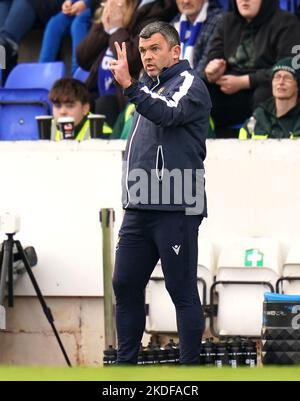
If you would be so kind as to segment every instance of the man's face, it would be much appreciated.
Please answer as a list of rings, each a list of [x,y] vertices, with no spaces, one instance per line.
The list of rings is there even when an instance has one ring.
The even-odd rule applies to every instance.
[[[287,100],[297,96],[298,92],[298,87],[297,82],[295,78],[292,73],[282,70],[278,70],[274,75],[272,81],[272,88],[273,96],[278,99],[283,100]]]
[[[255,18],[258,14],[263,0],[236,0],[238,10],[242,17],[246,18],[249,21]]]
[[[157,77],[163,69],[169,67],[178,62],[180,54],[180,45],[175,45],[170,49],[169,45],[163,35],[159,33],[155,33],[148,39],[140,38],[139,43],[139,49],[141,58],[145,72],[153,79]]]
[[[72,101],[64,102],[60,103],[56,102],[53,105],[53,114],[55,122],[57,122],[58,118],[61,117],[73,117],[75,122],[75,126],[79,124],[81,121],[89,112],[90,107],[89,104],[83,104],[79,101],[78,100],[76,101]]]
[[[201,10],[203,5],[207,0],[176,0],[177,5],[178,9],[181,14],[185,14],[188,18],[195,19]]]

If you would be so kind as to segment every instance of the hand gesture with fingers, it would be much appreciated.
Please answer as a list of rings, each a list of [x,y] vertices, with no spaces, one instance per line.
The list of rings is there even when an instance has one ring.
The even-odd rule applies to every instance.
[[[122,47],[117,43],[119,42],[114,42],[117,53],[117,60],[112,60],[110,64],[110,69],[116,81],[125,89],[129,87],[132,83],[128,65],[126,47],[126,43],[122,41]]]

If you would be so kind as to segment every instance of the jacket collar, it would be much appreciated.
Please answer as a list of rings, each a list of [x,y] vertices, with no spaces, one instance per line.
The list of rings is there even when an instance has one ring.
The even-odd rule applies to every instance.
[[[191,70],[190,63],[186,60],[180,60],[179,62],[167,68],[164,68],[156,79],[157,80],[153,80],[145,73],[142,79],[142,83],[143,81],[148,87],[152,87],[156,84],[160,84],[165,82],[175,75],[179,75],[182,72],[187,70]]]

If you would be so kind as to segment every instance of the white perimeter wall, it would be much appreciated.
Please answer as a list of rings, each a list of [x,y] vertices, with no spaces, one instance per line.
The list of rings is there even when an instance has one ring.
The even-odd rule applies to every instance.
[[[103,141],[94,140],[83,143],[71,142],[30,142],[0,143],[0,214],[7,211],[21,215],[21,231],[14,237],[21,240],[23,247],[30,245],[35,247],[39,262],[33,270],[43,294],[50,296],[98,296],[103,294],[102,281],[102,256],[101,227],[99,219],[100,208],[111,207],[117,211],[117,222],[121,220],[122,212],[120,205],[121,193],[121,147],[114,143],[110,146]],[[16,295],[24,295],[35,294],[26,274],[18,282],[15,288]],[[1,234],[3,240],[6,236]]]
[[[21,215],[21,232],[14,237],[21,240],[23,246],[34,245],[40,263],[33,269],[43,294],[49,296],[103,296],[102,277],[101,227],[99,220],[99,210],[104,207],[113,207],[116,211],[115,237],[122,219],[121,198],[121,156],[125,144],[121,141],[108,142],[93,140],[82,143],[70,142],[32,142],[0,143],[0,214],[8,211]],[[216,249],[231,238],[239,236],[268,236],[280,239],[286,248],[292,240],[300,236],[300,141],[260,141],[213,140],[207,143],[206,177],[209,213],[209,218],[203,224],[199,236],[208,237],[216,244]],[[16,295],[34,295],[29,279],[24,275],[15,288]],[[4,235],[0,233],[0,241],[4,239]]]

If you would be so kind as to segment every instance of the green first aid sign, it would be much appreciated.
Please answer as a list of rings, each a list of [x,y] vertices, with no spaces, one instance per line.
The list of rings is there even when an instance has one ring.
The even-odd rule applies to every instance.
[[[264,254],[258,249],[249,249],[245,251],[244,266],[247,267],[262,267],[264,264]]]

